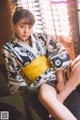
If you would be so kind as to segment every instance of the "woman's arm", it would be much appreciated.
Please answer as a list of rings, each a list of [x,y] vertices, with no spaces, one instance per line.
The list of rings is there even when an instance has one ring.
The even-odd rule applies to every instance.
[[[63,74],[62,69],[61,69],[57,71],[56,74],[57,80],[58,82],[56,88],[57,92],[59,93],[64,89],[65,83],[63,76]]]
[[[14,55],[12,55],[12,51],[11,53],[10,48],[9,50],[7,46],[4,46],[2,49],[3,59],[4,57],[5,63],[6,68],[9,81],[10,90],[11,94],[14,94],[18,92],[20,88],[27,85],[24,80],[22,76],[20,74],[20,67],[16,61],[16,59]]]
[[[57,92],[61,92],[64,87],[65,83],[63,76],[63,71],[62,73],[63,69],[64,69],[70,64],[72,63],[72,60],[71,60],[67,51],[63,45],[57,40],[56,40],[52,37],[48,37],[47,47],[48,53],[48,57],[54,69],[55,69],[58,82],[56,89],[59,91]]]
[[[54,39],[53,37],[49,37],[48,39],[47,46],[48,53],[48,57],[52,65],[56,70],[56,71],[60,69],[64,69],[65,68],[72,63],[72,60],[71,60],[69,55],[66,49],[59,41]]]

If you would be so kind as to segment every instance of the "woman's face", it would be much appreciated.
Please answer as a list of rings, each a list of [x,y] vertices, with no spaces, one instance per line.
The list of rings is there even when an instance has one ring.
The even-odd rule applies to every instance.
[[[27,39],[28,39],[28,37],[32,34],[33,30],[33,26],[30,26],[30,25],[26,23],[25,18],[23,18],[15,25],[14,26],[15,32],[20,39],[24,41]]]

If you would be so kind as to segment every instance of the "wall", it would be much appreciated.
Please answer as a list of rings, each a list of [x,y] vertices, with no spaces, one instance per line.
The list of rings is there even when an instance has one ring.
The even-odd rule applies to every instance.
[[[0,51],[4,43],[5,44],[11,37],[11,31],[10,18],[10,12],[8,2],[8,0],[0,0]],[[3,60],[1,54],[0,55],[0,63],[4,61]]]

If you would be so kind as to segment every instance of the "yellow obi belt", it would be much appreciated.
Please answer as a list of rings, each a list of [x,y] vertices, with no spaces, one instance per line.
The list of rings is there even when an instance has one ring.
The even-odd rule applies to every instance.
[[[39,56],[39,57],[35,59],[28,65],[22,68],[22,70],[24,74],[30,81],[34,82],[35,80],[36,79],[50,67],[50,64],[47,57],[45,56]]]

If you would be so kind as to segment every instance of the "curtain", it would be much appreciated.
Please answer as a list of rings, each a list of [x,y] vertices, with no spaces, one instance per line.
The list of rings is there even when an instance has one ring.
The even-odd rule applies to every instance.
[[[74,58],[78,55],[80,54],[80,45],[79,47],[80,43],[79,32],[79,28],[78,17],[77,6],[79,3],[77,0],[66,0],[69,2],[70,1],[70,4],[68,4],[67,9],[68,7],[69,20],[69,24],[71,28],[70,33],[71,40],[73,49],[74,57]]]

